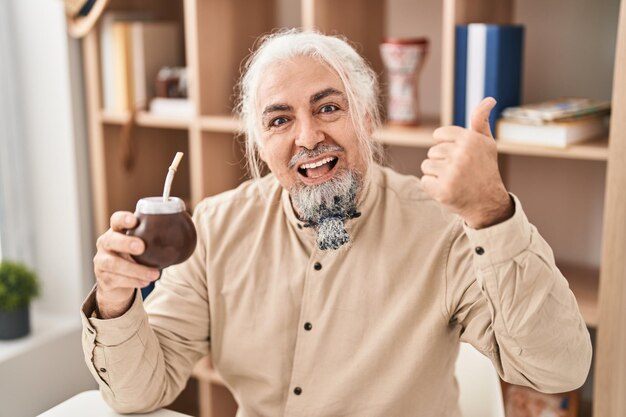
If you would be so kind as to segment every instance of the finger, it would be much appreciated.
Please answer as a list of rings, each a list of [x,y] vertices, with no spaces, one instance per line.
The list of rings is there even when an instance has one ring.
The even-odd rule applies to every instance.
[[[143,253],[145,249],[145,242],[139,237],[128,236],[120,232],[110,230],[100,237],[97,242],[97,247],[103,250],[120,253],[126,253],[135,255],[139,255]]]
[[[100,271],[98,274],[98,286],[104,290],[110,290],[118,288],[143,288],[149,285],[152,281],[133,278],[128,277],[119,275],[108,271]]]
[[[420,179],[423,190],[427,193],[432,197],[434,197],[436,188],[437,186],[438,179],[434,176],[426,174],[424,174]]]
[[[492,97],[487,97],[481,101],[481,102],[474,110],[471,117],[471,125],[470,129],[474,131],[482,134],[489,137],[493,137],[489,123],[489,118],[491,111],[496,105],[496,100]]]
[[[438,177],[443,173],[446,162],[443,160],[426,159],[422,162],[421,167],[422,173],[425,175],[429,175],[431,176]]]
[[[126,229],[131,229],[135,227],[138,221],[134,214],[130,212],[124,211],[117,211],[111,216],[110,221],[110,227],[115,231],[122,231]]]
[[[450,155],[454,146],[451,142],[442,142],[433,146],[428,150],[427,157],[431,159],[447,159]]]
[[[160,272],[158,269],[145,266],[111,253],[103,252],[98,252],[94,258],[94,270],[109,272],[127,277],[150,281],[154,281],[160,276]]]
[[[433,133],[433,137],[437,143],[448,142],[454,142],[458,139],[465,129],[458,126],[443,126],[445,127],[440,127],[436,129]]]

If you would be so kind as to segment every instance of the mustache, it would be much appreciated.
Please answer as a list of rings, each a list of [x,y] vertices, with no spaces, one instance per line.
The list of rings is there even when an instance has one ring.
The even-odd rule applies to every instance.
[[[290,160],[288,164],[288,168],[293,168],[300,162],[306,159],[314,158],[328,152],[343,152],[345,149],[338,145],[333,145],[321,144],[310,150],[305,148],[301,148]]]

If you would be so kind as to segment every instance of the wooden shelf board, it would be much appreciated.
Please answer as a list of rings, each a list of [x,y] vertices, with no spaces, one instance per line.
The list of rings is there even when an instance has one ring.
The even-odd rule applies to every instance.
[[[498,141],[498,151],[502,154],[534,156],[604,161],[608,160],[608,137],[598,139],[573,145],[566,148],[556,148],[526,145],[517,144]],[[406,127],[386,125],[374,134],[374,138],[382,143],[387,145],[404,146],[422,148],[427,148],[435,144],[432,135],[434,131],[439,125],[435,122],[428,122],[420,126],[414,127]]]
[[[122,112],[102,111],[100,115],[101,122],[105,124],[117,124],[121,125],[127,123],[130,119],[130,114],[126,112]]]
[[[171,117],[160,115],[154,115],[147,111],[138,111],[135,116],[135,122],[138,126],[159,128],[174,129],[188,129],[191,123],[192,118],[178,117]],[[101,114],[101,119],[102,123],[123,125],[130,121],[131,115],[129,112],[115,112],[103,111]]]
[[[569,282],[570,288],[576,297],[581,312],[587,325],[595,328],[598,324],[598,299],[599,277],[599,271],[597,268],[583,267],[564,264],[564,265],[559,264],[558,267]]]
[[[570,159],[577,159],[606,161],[608,158],[608,137],[597,139],[568,146],[567,148],[556,148],[508,143],[504,141],[498,141],[498,149],[500,153],[508,154],[534,156],[551,157]]]
[[[136,122],[139,126],[163,128],[182,129],[188,129],[191,123],[192,118],[188,117],[174,116],[155,115],[147,111],[141,111],[136,114]]]
[[[226,133],[238,133],[242,129],[242,125],[240,121],[236,118],[231,116],[201,116],[199,124],[201,129],[205,131],[217,132]]]
[[[381,129],[374,133],[374,138],[380,142],[387,145],[405,146],[410,147],[427,148],[431,146],[435,143],[432,137],[433,133],[439,126],[439,124],[433,121],[434,122],[426,122],[420,126],[414,127],[397,126],[391,125],[386,125]]]

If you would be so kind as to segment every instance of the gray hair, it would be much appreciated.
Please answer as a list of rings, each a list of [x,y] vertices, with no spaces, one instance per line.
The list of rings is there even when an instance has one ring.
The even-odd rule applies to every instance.
[[[246,144],[246,156],[250,173],[253,178],[260,177],[260,162],[258,150],[261,136],[261,124],[256,105],[258,88],[264,72],[271,64],[301,56],[311,57],[324,63],[337,73],[344,86],[349,106],[349,112],[368,167],[375,161],[380,161],[382,157],[381,146],[371,138],[370,132],[381,127],[381,119],[379,103],[379,88],[376,74],[365,60],[344,38],[324,35],[314,31],[303,31],[298,28],[278,31],[260,38],[258,49],[250,55],[243,67],[243,75],[238,86],[239,97],[235,110],[242,121]]]

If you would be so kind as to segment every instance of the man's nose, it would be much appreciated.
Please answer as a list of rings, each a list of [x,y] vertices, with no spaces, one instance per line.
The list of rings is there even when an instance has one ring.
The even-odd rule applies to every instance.
[[[310,150],[314,149],[316,146],[324,140],[324,134],[319,127],[312,118],[301,118],[298,122],[298,128],[296,134],[297,136],[295,142],[296,146],[306,148]]]

